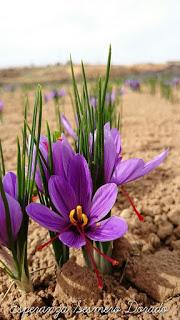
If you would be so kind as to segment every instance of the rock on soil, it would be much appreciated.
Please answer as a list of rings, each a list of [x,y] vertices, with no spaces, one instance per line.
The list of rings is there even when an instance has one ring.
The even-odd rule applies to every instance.
[[[158,251],[154,254],[144,255],[139,256],[141,257],[135,257],[130,260],[128,265],[126,269],[126,277],[134,284],[139,288],[147,293],[151,297],[155,300],[160,302],[170,297],[180,294],[180,251],[174,251],[172,252],[166,249]]]

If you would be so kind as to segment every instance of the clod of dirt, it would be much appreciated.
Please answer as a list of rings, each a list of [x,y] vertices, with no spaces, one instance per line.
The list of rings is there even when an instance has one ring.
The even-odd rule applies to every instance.
[[[164,239],[168,236],[170,236],[172,234],[173,230],[173,226],[170,222],[166,222],[164,223],[163,223],[159,226],[158,233],[159,238],[163,240]]]
[[[77,299],[87,300],[92,299],[96,302],[100,297],[101,291],[97,286],[97,282],[95,274],[89,268],[85,266],[81,266],[76,263],[76,258],[72,257],[68,262],[63,265],[62,269],[57,272],[57,278],[56,295],[61,297],[65,295],[65,296],[69,297],[69,296],[74,298]]]
[[[162,249],[164,250],[158,251],[154,254],[142,255],[139,257],[134,257],[130,260],[128,265],[126,269],[126,277],[139,288],[146,292],[152,298],[157,301],[163,301],[169,297],[174,296],[180,293],[180,251],[174,251],[172,252],[166,249]]]
[[[180,209],[178,208],[176,208],[174,209],[168,213],[168,217],[171,222],[175,225],[180,225]]]

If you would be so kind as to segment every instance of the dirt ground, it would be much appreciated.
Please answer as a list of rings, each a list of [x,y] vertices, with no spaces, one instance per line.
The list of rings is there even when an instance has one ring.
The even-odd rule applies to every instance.
[[[27,295],[20,293],[14,285],[0,306],[0,320],[8,319],[98,319],[161,320],[180,319],[180,229],[180,168],[179,164],[180,154],[180,103],[172,104],[158,96],[128,92],[124,97],[123,110],[123,125],[122,134],[124,159],[131,157],[141,157],[147,161],[159,153],[165,148],[169,148],[169,155],[164,164],[142,179],[127,185],[126,189],[133,198],[138,208],[145,217],[145,222],[139,222],[123,195],[119,192],[118,200],[112,213],[123,216],[129,224],[129,230],[124,238],[115,242],[113,256],[120,261],[120,267],[115,269],[112,275],[104,276],[104,288],[100,292],[96,287],[96,279],[93,273],[83,265],[80,251],[72,251],[72,257],[62,270],[57,270],[54,260],[51,247],[45,249],[41,252],[33,253],[36,246],[48,239],[48,232],[34,223],[30,223],[29,234],[29,256],[30,270],[35,271],[32,275],[32,280],[35,292]],[[8,170],[15,170],[16,162],[16,137],[20,132],[22,121],[23,94],[19,89],[13,93],[4,93],[1,97],[6,103],[3,122],[0,126],[0,137],[3,141],[5,157]],[[56,128],[55,116],[53,103],[44,106],[44,120],[48,119],[52,129]],[[0,302],[12,281],[0,270]],[[30,314],[23,313],[26,307],[46,307],[46,314],[34,312]],[[66,115],[72,120],[73,116],[70,106],[70,102],[66,99],[63,107]],[[29,94],[31,108],[33,100],[33,91]],[[108,307],[108,311],[100,309],[93,309],[93,307]],[[160,309],[151,310],[152,306]],[[39,272],[35,270],[45,268]]]

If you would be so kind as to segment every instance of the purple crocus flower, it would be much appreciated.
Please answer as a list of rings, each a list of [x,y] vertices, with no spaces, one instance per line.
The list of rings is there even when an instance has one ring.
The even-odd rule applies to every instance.
[[[61,122],[64,128],[68,135],[72,137],[72,138],[76,140],[77,139],[77,135],[75,131],[73,129],[70,123],[66,117],[64,116],[66,115],[61,114]]]
[[[50,92],[45,94],[44,97],[45,103],[47,103],[53,99],[54,97],[54,92],[52,91]]]
[[[59,90],[55,89],[48,93],[47,93],[44,95],[45,103],[47,103],[53,99],[57,99],[61,97],[64,97],[66,94],[66,92],[64,88],[62,88]]]
[[[104,147],[105,151],[104,155],[105,169],[104,173],[105,177],[105,182],[112,182],[118,185],[123,185],[131,181],[137,180],[139,178],[147,174],[162,163],[168,154],[168,150],[165,150],[160,154],[151,160],[145,163],[143,160],[144,159],[134,158],[126,160],[122,160],[122,157],[120,156],[121,150],[121,140],[119,132],[116,128],[110,129],[110,124],[106,122],[105,128],[104,126],[105,143]]]
[[[149,161],[145,163],[143,159],[135,158],[130,159],[126,160],[123,160],[121,155],[121,138],[119,132],[116,128],[111,129],[109,123],[106,123],[104,127],[104,171],[105,183],[111,182],[116,184],[118,186],[122,186],[129,182],[136,180],[142,177],[150,172],[155,168],[161,164],[167,156],[169,150],[164,150],[162,153],[155,157]],[[122,189],[133,207],[141,221],[142,217],[135,208],[132,201],[126,191],[122,187]]]
[[[180,78],[173,78],[172,80],[172,84],[173,86],[177,86],[180,85]]]
[[[0,101],[0,112],[2,112],[4,108],[4,103],[1,99]]]
[[[125,84],[130,87],[131,90],[136,91],[140,91],[140,82],[138,80],[134,79],[129,79],[125,81]]]
[[[12,232],[12,235],[14,242],[17,238],[17,236],[21,226],[23,217],[22,214],[21,208],[17,200],[16,199],[17,195],[16,197],[17,182],[15,174],[8,172],[3,179],[3,185],[6,196],[6,198],[8,203],[10,216]],[[0,226],[1,224],[0,233],[0,245],[2,245],[6,247],[9,247],[9,243],[8,234],[6,223],[6,214],[3,200],[0,193]]]
[[[117,188],[116,184],[112,183],[105,184],[97,190],[94,196],[93,195],[92,179],[88,165],[85,159],[82,155],[77,154],[67,163],[68,169],[67,179],[65,180],[57,176],[52,176],[49,181],[48,187],[50,196],[53,203],[59,214],[40,204],[32,203],[26,207],[28,215],[39,224],[47,229],[57,233],[60,240],[66,245],[73,248],[80,248],[85,246],[88,254],[98,278],[98,283],[99,287],[102,287],[102,282],[95,264],[92,253],[93,247],[90,240],[101,241],[101,242],[114,240],[124,235],[128,228],[126,223],[122,218],[114,216],[104,219],[115,203],[117,196]],[[118,263],[106,256],[107,260],[114,264]],[[96,248],[97,251],[104,256],[104,254]]]

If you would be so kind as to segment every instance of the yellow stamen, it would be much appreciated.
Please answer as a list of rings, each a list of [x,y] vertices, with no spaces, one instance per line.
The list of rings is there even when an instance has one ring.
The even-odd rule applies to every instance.
[[[69,217],[72,224],[77,225],[77,222],[74,218],[75,213],[75,209],[74,209],[70,211]]]
[[[88,219],[87,215],[83,213],[82,216],[82,220],[83,222],[81,226],[83,227],[87,225],[88,221]]]
[[[81,223],[82,219],[82,214],[83,216],[82,208],[79,204],[76,208],[77,216],[78,219]]]
[[[83,213],[82,208],[82,206],[78,205],[76,208],[76,209],[71,210],[69,216],[70,220],[73,225],[78,225],[82,227],[86,226],[88,223],[88,219],[87,215]]]

